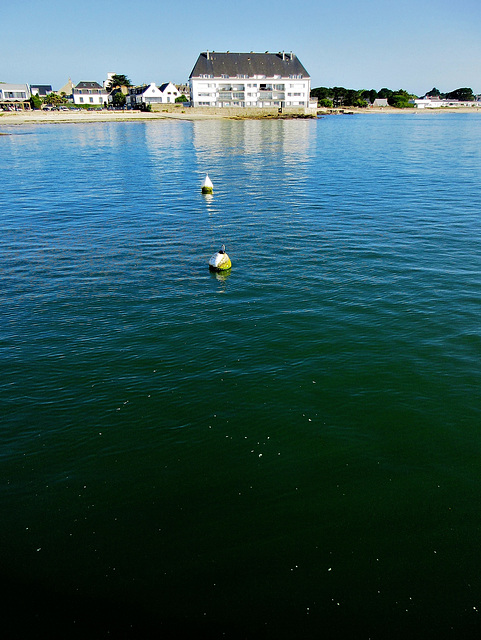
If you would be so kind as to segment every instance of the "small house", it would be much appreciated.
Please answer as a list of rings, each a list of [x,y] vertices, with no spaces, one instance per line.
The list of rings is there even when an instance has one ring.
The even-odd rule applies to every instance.
[[[52,86],[50,85],[43,85],[37,84],[35,85],[30,85],[30,89],[31,95],[36,95],[41,98],[43,98],[52,93]]]
[[[8,110],[30,108],[30,104],[27,102],[31,96],[29,85],[25,84],[18,84],[0,83],[0,108],[4,108]]]
[[[149,84],[144,84],[139,86],[131,87],[130,86],[128,94],[126,97],[126,106],[132,108],[144,108],[147,106],[162,103],[163,94],[154,82]]]
[[[175,99],[181,95],[177,87],[171,82],[163,83],[159,88],[162,94],[162,103],[175,103]]]

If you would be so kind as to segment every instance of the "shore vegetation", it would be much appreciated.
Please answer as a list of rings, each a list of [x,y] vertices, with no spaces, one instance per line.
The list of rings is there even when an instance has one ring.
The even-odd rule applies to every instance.
[[[436,98],[443,99],[465,101],[475,101],[475,96],[471,88],[463,87],[447,93],[442,93],[435,87],[428,92],[427,91],[426,97]]]
[[[394,90],[384,87],[378,91],[374,89],[367,90],[362,88],[358,90],[335,86],[336,87],[318,87],[311,90],[311,97],[318,99],[319,106],[324,108],[341,107],[356,107],[360,108],[367,107],[373,104],[376,99],[383,99],[387,100],[388,105],[397,108],[410,108],[414,105],[408,101],[419,97],[403,89]],[[426,97],[436,97],[462,101],[475,101],[475,96],[471,88],[463,87],[447,93],[441,93],[438,89],[434,88],[425,94]]]

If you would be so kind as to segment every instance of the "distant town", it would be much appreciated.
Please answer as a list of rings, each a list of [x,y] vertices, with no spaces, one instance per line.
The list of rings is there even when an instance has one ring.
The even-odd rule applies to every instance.
[[[276,110],[280,112],[314,115],[320,110],[350,107],[361,108],[434,108],[481,107],[481,95],[475,95],[471,88],[460,88],[444,94],[435,88],[420,97],[403,90],[380,89],[357,90],[340,87],[319,87],[311,89],[311,77],[294,52],[239,53],[206,51],[199,54],[187,83],[180,85],[169,82],[134,85],[126,75],[110,72],[103,81],[85,80],[75,83],[69,78],[65,85],[56,90],[49,84],[11,84],[0,81],[0,109],[4,111],[33,110],[95,110],[112,109],[154,111],[181,103],[184,107],[218,109]]]

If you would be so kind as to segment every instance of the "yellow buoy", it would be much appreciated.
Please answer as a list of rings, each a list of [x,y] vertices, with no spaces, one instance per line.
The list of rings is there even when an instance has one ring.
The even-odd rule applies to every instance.
[[[209,269],[213,271],[226,271],[230,269],[232,265],[229,257],[225,251],[225,245],[222,246],[221,250],[212,256],[209,261]]]
[[[206,176],[201,185],[203,195],[204,194],[212,194],[213,192],[213,184],[210,179],[208,175],[206,173]]]

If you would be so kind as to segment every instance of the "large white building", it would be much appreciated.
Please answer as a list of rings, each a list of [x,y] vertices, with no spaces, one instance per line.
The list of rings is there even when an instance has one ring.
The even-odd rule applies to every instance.
[[[207,51],[200,54],[189,78],[191,93],[191,106],[196,107],[204,106],[211,107],[253,107],[257,108],[310,107],[310,76],[295,54],[283,52],[277,53],[220,53]]]

